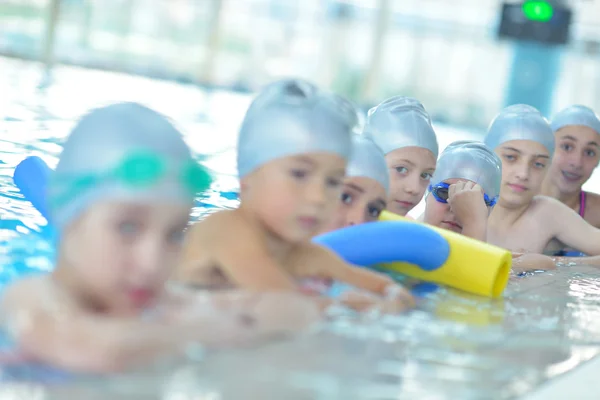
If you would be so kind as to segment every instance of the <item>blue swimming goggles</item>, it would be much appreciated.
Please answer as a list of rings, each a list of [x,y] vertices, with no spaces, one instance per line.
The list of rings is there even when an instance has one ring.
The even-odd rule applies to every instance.
[[[116,167],[103,173],[87,173],[55,176],[54,178],[60,186],[66,189],[63,194],[52,199],[56,203],[66,202],[91,188],[107,181],[113,181],[118,182],[133,189],[143,189],[156,184],[169,173],[173,171],[174,166],[158,154],[151,151],[139,150],[131,153],[124,157]],[[199,165],[192,159],[178,166],[175,174],[178,178],[182,186],[188,190],[191,196],[209,189],[213,179],[207,169]]]
[[[447,203],[448,201],[450,184],[443,182],[433,185],[429,185],[428,189],[437,201],[441,203]],[[484,198],[485,204],[489,207],[493,207],[497,203],[498,195],[491,199],[488,195],[484,193]]]

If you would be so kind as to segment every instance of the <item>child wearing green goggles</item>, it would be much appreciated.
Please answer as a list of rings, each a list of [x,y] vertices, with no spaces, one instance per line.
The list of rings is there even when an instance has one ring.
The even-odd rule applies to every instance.
[[[189,149],[178,130],[163,116],[139,104],[121,103],[94,110],[80,120],[66,141],[58,165],[49,185],[49,204],[50,218],[59,231],[56,267],[50,274],[23,279],[7,287],[0,299],[0,326],[10,334],[18,353],[53,366],[77,372],[111,372],[150,361],[159,356],[185,353],[191,344],[205,346],[226,345],[295,332],[316,321],[319,316],[317,305],[300,295],[292,294],[234,292],[200,295],[166,285],[173,268],[180,259],[183,236],[196,193],[209,189],[211,178],[207,171],[195,163]]]

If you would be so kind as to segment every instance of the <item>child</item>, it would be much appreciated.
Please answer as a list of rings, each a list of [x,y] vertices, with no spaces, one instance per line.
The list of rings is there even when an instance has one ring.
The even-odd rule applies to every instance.
[[[418,204],[426,191],[435,168],[438,155],[438,145],[436,136],[431,124],[430,118],[422,104],[415,99],[407,97],[397,96],[386,100],[369,111],[365,132],[381,148],[385,155],[386,162],[390,171],[390,192],[388,198],[388,209],[397,214],[404,216]]]
[[[49,185],[49,206],[52,222],[59,233],[56,269],[49,274],[25,278],[6,288],[0,301],[0,326],[10,334],[22,358],[77,372],[109,372],[144,363],[158,356],[185,351],[193,341],[205,345],[224,344],[294,331],[315,320],[319,314],[316,305],[296,296],[240,293],[228,295],[193,295],[164,286],[181,253],[181,242],[195,194],[208,188],[210,177],[204,169],[197,165],[181,135],[164,117],[149,109],[135,103],[121,103],[94,110],[80,120],[65,143],[58,165]]]
[[[323,92],[308,82],[297,80],[285,80],[270,85],[253,101],[242,124],[238,144],[238,171],[241,182],[240,207],[235,210],[215,213],[192,227],[186,243],[184,262],[177,275],[180,280],[215,289],[223,284],[258,290],[274,289],[295,291],[300,289],[298,281],[307,278],[334,279],[387,297],[369,298],[353,293],[342,300],[348,305],[359,309],[377,304],[399,310],[412,306],[412,297],[389,278],[363,269],[350,266],[328,250],[312,243],[311,238],[329,224],[337,207],[351,147],[351,133],[357,122],[356,110],[349,104],[336,96]],[[330,303],[328,299],[321,299],[325,305]]]
[[[442,153],[438,161],[436,169],[428,189],[428,193],[423,221],[429,224],[456,232],[485,242],[487,233],[487,221],[489,213],[497,200],[500,188],[501,172],[501,161],[489,148],[482,143],[471,141],[457,141],[450,144]]]
[[[500,191],[500,184],[502,175],[501,162],[497,155],[483,143],[472,141],[457,141],[450,144],[441,154],[426,197],[426,206],[424,214],[424,222],[434,226],[450,230],[485,242],[487,234],[487,223],[489,214],[497,202]],[[546,270],[555,268],[555,264],[549,257],[535,254],[513,254],[513,271],[518,272],[530,270]]]
[[[370,139],[362,135],[354,135],[351,159],[348,164],[346,176],[343,181],[343,187],[341,197],[341,203],[334,219],[326,231],[337,229],[347,226],[369,222],[377,221],[381,213],[386,207],[386,201],[389,191],[389,175],[384,156],[380,148]]]
[[[484,142],[502,158],[502,181],[499,200],[488,220],[488,242],[515,252],[552,254],[567,246],[591,255],[600,255],[600,231],[587,223],[574,211],[555,199],[538,195],[550,164],[554,150],[554,135],[550,126],[543,116],[535,108],[525,105],[514,105],[504,109],[492,122]]]
[[[571,208],[589,223],[596,227],[600,227],[600,195],[583,191],[582,187],[592,174],[600,159],[600,118],[589,108],[579,105],[573,105],[559,112],[552,121],[551,126],[555,136],[556,144],[555,153],[548,173],[542,187],[543,194],[557,199]]]

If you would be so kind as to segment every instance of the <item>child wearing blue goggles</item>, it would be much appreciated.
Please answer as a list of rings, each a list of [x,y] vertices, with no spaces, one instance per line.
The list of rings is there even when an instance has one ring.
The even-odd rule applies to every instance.
[[[466,235],[486,242],[487,220],[490,211],[497,201],[501,176],[501,161],[495,154],[482,143],[471,141],[457,141],[449,145],[440,156],[437,169],[428,188],[428,195],[426,201],[426,208],[423,218],[426,223]]]

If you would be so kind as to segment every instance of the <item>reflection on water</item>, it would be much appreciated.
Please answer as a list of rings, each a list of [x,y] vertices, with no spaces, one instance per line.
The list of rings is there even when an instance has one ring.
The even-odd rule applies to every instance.
[[[338,310],[333,319],[313,334],[256,348],[208,353],[203,361],[156,366],[147,370],[108,379],[74,378],[41,367],[11,368],[0,369],[0,399],[72,398],[103,399],[279,399],[500,399],[523,395],[547,380],[571,370],[600,352],[600,281],[597,270],[591,267],[562,266],[559,270],[511,277],[504,299],[485,299],[444,288],[427,294],[419,300],[418,309],[409,314],[378,319]],[[0,223],[0,287],[19,276],[51,270],[53,250],[43,228],[45,221],[25,202],[12,184],[11,176],[14,166],[26,155],[39,155],[54,166],[61,141],[79,115],[89,108],[120,100],[140,101],[174,118],[185,133],[197,156],[220,175],[211,191],[198,200],[193,216],[197,219],[214,210],[237,206],[234,153],[235,133],[249,100],[246,96],[220,92],[206,93],[197,88],[102,72],[87,71],[70,68],[57,69],[49,81],[34,64],[0,60],[3,73],[0,77],[0,205],[2,212]],[[455,139],[453,131],[443,132],[445,144]]]

